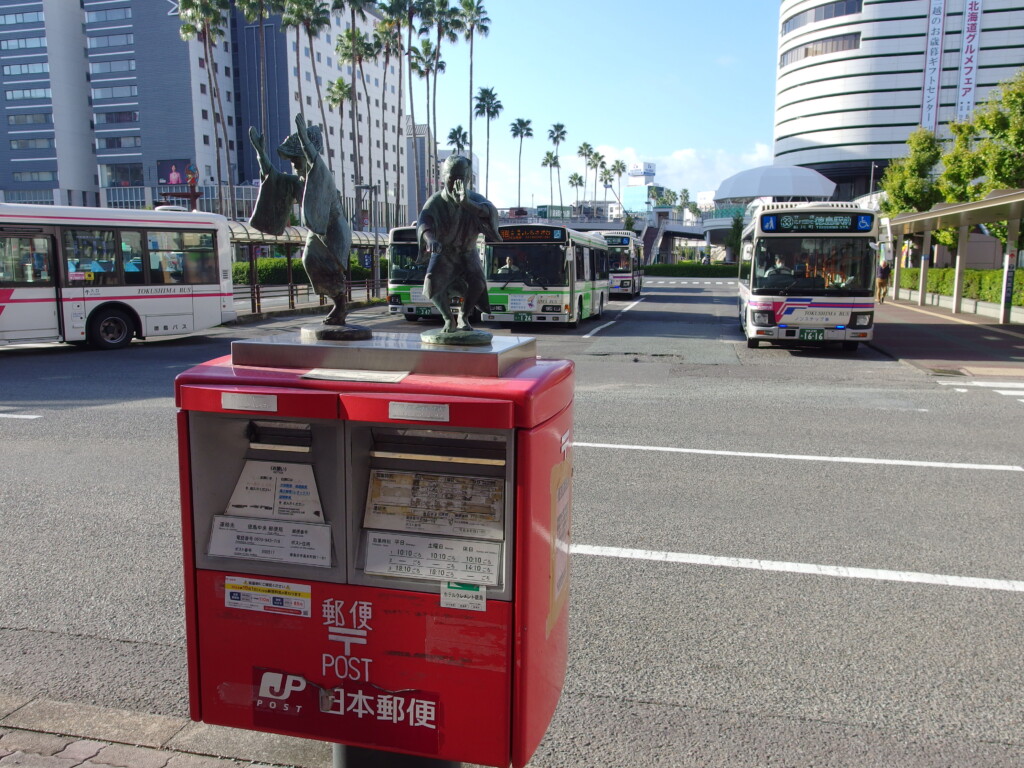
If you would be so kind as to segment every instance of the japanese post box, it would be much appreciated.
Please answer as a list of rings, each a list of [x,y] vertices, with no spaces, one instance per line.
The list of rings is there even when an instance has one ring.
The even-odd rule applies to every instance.
[[[572,470],[573,363],[536,358],[533,338],[499,337],[483,348],[430,347],[408,334],[379,334],[364,342],[321,342],[293,335],[233,343],[231,355],[192,368],[176,378],[191,717],[208,723],[311,738],[357,747],[491,766],[526,765],[554,714],[566,670]]]

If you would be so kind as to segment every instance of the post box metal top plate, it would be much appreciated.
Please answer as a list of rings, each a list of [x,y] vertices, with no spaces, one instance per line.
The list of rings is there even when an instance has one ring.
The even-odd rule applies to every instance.
[[[317,368],[380,371],[403,371],[417,374],[459,376],[499,377],[520,360],[536,358],[536,340],[532,337],[510,336],[494,336],[490,345],[465,347],[426,344],[415,334],[376,332],[371,339],[355,341],[317,341],[312,334],[298,333],[279,334],[260,338],[232,341],[231,349],[232,365],[283,368]]]

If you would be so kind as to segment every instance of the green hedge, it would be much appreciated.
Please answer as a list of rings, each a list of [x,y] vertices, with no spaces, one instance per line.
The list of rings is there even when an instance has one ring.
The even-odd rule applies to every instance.
[[[704,264],[694,261],[685,261],[674,264],[657,264],[645,266],[643,271],[646,276],[673,277],[716,277],[735,278],[737,274],[737,264]],[[743,264],[743,276],[748,275],[750,266],[748,262]]]
[[[256,283],[260,285],[288,285],[287,266],[287,259],[281,258],[261,258],[256,260]],[[250,265],[246,262],[235,262],[233,266],[233,283],[237,285],[250,285]],[[305,284],[308,280],[300,258],[292,258],[292,278],[294,284]],[[351,265],[350,278],[354,281],[363,281],[371,278],[371,270],[358,265],[353,258]],[[387,270],[387,259],[381,259],[380,270],[380,276],[386,280]]]
[[[979,270],[965,269],[963,279],[963,297],[968,299],[1000,304],[1002,296],[1003,269]],[[955,269],[949,268],[933,268],[928,270],[926,292],[947,296],[953,296]],[[900,271],[900,289],[918,290],[920,279],[920,268],[905,268]],[[1011,303],[1016,306],[1024,306],[1024,270],[1016,269]]]

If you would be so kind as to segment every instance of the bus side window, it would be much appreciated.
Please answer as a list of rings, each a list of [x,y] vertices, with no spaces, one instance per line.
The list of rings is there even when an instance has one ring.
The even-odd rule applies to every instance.
[[[125,285],[141,285],[146,283],[144,268],[142,241],[141,233],[121,231],[121,255]]]
[[[587,279],[586,274],[586,266],[585,268],[586,256],[585,249],[581,246],[573,246],[575,259],[576,273],[576,280],[578,281]]]
[[[52,279],[50,263],[49,244],[47,238],[27,238],[5,237],[0,239],[0,285],[24,284],[33,285],[49,284]]]

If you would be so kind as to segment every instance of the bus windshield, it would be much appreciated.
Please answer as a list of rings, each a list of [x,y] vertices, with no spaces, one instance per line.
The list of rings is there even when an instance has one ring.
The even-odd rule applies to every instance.
[[[755,243],[751,276],[751,291],[763,294],[822,293],[853,294],[864,292],[870,295],[872,288],[874,253],[869,246],[869,239],[862,237],[806,237],[794,236],[761,238]]]
[[[489,247],[489,253],[486,262],[486,276],[489,281],[503,283],[520,283],[544,288],[567,285],[564,248],[556,244],[516,244],[496,244]]]
[[[423,284],[427,269],[427,263],[416,265],[419,252],[417,242],[393,244],[390,249],[390,259],[389,264],[390,280],[395,283],[402,284]]]
[[[615,248],[609,248],[609,264],[610,272],[615,273],[628,273],[632,271],[631,258],[629,249]]]

